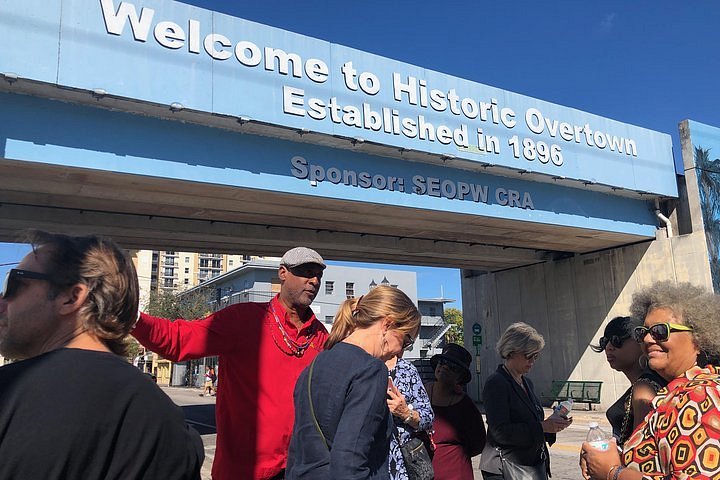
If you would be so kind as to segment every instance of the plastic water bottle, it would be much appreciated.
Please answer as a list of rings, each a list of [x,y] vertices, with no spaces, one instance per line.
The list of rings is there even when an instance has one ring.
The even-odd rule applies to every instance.
[[[610,436],[605,433],[599,426],[598,422],[590,422],[589,425],[590,428],[586,439],[592,447],[603,451],[609,449],[609,442]]]
[[[572,398],[568,398],[568,399],[559,403],[554,409],[555,413],[559,416],[566,419],[569,418],[573,407],[573,402]]]

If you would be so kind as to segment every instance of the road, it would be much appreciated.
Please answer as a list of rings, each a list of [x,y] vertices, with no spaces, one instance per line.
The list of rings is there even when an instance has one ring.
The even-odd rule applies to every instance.
[[[575,421],[568,429],[559,433],[556,444],[550,449],[551,465],[553,475],[552,480],[581,480],[578,464],[579,447],[584,440],[588,430],[588,422],[597,420],[605,431],[610,431],[603,412],[578,410],[573,412]],[[201,390],[191,388],[161,387],[170,397],[174,402],[182,408],[189,423],[200,432],[205,448],[206,459],[202,469],[202,480],[212,480],[210,475],[212,462],[214,458],[216,441],[214,411],[215,413],[215,397],[208,397],[200,396]],[[475,468],[475,480],[483,480],[478,467],[481,456],[473,457],[473,464]]]

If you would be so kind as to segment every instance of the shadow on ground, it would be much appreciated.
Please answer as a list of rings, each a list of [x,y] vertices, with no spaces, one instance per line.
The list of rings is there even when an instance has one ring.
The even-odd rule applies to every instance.
[[[216,434],[215,415],[215,406],[214,402],[209,404],[189,405],[180,407],[185,415],[186,421],[202,435],[211,434]]]

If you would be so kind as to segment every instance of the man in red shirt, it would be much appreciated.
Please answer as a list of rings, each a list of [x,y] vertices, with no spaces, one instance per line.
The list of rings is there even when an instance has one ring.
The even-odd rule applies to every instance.
[[[278,272],[281,285],[280,293],[267,303],[243,303],[231,305],[197,321],[171,321],[142,314],[132,334],[147,348],[174,362],[217,355],[223,370],[223,384],[217,395],[216,410],[217,442],[212,474],[214,480],[267,480],[283,478],[294,420],[293,390],[299,374],[323,348],[328,333],[312,312],[310,305],[318,293],[325,264],[319,253],[305,247],[296,247],[283,254]]]

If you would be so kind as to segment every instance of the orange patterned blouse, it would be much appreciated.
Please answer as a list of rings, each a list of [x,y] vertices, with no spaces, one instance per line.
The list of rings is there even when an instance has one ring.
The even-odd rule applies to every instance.
[[[635,430],[624,446],[623,462],[627,467],[641,471],[645,479],[653,480],[674,479],[720,479],[720,368],[708,365],[704,368],[693,367],[659,391],[653,402],[654,408]]]

